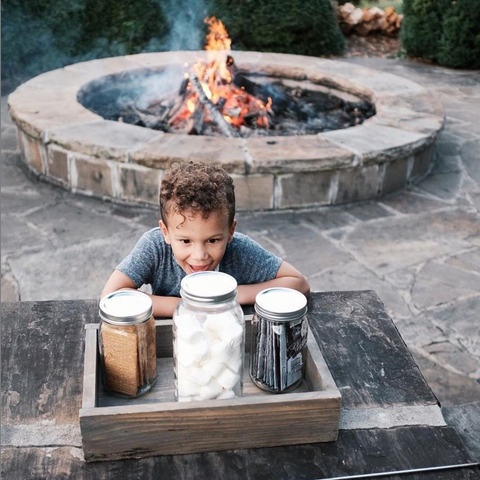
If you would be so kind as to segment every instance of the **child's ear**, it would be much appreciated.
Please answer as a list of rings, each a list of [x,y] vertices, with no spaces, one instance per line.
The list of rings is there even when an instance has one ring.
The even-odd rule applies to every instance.
[[[159,226],[164,236],[165,240],[167,244],[171,244],[171,242],[169,236],[168,230],[166,226],[162,220],[159,221]]]
[[[229,234],[228,243],[230,243],[233,239],[233,237],[237,223],[237,222],[235,219],[232,223],[231,227],[230,225]]]

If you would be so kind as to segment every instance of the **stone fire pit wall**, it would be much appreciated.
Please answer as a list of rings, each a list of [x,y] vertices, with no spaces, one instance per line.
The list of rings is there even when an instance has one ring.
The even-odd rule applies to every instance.
[[[433,142],[444,121],[444,113],[441,104],[419,85],[400,77],[343,62],[310,57],[252,52],[233,52],[236,64],[241,69],[266,75],[322,85],[368,99],[376,105],[377,114],[358,126],[314,135],[252,138],[241,139],[170,134],[132,125],[106,120],[83,107],[77,100],[77,94],[87,83],[110,74],[150,68],[161,70],[171,65],[181,65],[207,59],[206,52],[164,52],[111,58],[76,64],[40,75],[20,86],[8,99],[10,113],[17,128],[21,155],[27,166],[41,178],[76,192],[128,203],[157,205],[158,189],[163,171],[176,161],[204,161],[219,164],[231,174],[235,181],[238,210],[280,209],[339,204],[374,198],[402,188],[409,182],[426,174],[432,161]]]

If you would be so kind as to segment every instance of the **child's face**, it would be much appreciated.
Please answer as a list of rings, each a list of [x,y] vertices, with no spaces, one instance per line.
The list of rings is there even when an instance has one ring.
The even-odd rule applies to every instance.
[[[228,216],[212,212],[207,219],[202,218],[200,213],[189,213],[181,214],[172,212],[168,214],[167,225],[160,221],[159,225],[164,235],[166,242],[171,245],[174,256],[181,267],[187,274],[203,271],[213,271],[222,259],[228,243],[232,240],[236,225],[236,221],[229,227]]]

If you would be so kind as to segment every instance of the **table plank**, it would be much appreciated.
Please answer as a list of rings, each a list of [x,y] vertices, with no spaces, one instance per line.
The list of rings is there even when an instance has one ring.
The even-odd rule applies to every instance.
[[[438,401],[429,387],[393,322],[386,312],[383,304],[374,291],[356,291],[354,292],[329,292],[311,295],[308,302],[309,318],[315,319],[311,326],[327,364],[342,395],[342,408],[370,408],[392,406],[436,405]]]
[[[130,461],[101,462],[86,464],[79,457],[82,451],[77,448],[59,448],[54,450],[35,448],[3,448],[2,453],[2,475],[10,480],[24,480],[45,478],[87,480],[154,478],[185,480],[201,479],[258,480],[272,480],[320,479],[328,477],[462,463],[470,461],[463,445],[452,427],[409,427],[384,430],[377,429],[341,431],[337,442],[281,447],[239,450],[199,454],[153,457]],[[459,470],[441,471],[425,474],[383,477],[389,480],[478,480],[478,469],[464,469]]]
[[[86,301],[58,301],[2,303],[1,307],[2,317],[1,351],[2,369],[1,375],[2,387],[2,418],[5,423],[28,423],[43,419],[48,420],[55,419],[56,423],[78,423],[78,412],[81,406],[83,384],[84,324],[98,322],[98,302],[94,300]]]

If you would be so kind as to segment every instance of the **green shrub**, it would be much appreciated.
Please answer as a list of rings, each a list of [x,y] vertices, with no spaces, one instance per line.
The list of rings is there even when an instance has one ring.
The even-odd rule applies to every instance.
[[[76,62],[95,58],[136,53],[147,49],[152,40],[163,35],[165,30],[161,8],[157,0],[126,0],[122,1],[110,0],[4,0],[1,5],[2,13],[2,94],[7,93],[14,89],[17,85],[38,74]]]
[[[9,93],[19,84],[40,73],[77,62],[97,58],[138,53],[144,51],[157,51],[173,49],[202,49],[207,28],[203,21],[204,17],[214,14],[224,22],[233,40],[234,48],[292,53],[308,55],[329,55],[341,53],[344,46],[344,38],[339,29],[330,0],[204,0],[116,0],[4,0],[1,5],[2,17],[2,94]]]
[[[231,37],[233,48],[240,49],[290,53],[308,55],[338,55],[343,51],[345,40],[338,26],[334,10],[329,0],[215,0],[217,17],[224,22]]]
[[[457,0],[456,2],[452,2],[443,19],[443,34],[439,46],[439,50],[438,59],[441,64],[451,67],[458,68],[466,67],[473,68],[480,68],[480,0]]]
[[[480,0],[404,0],[404,11],[405,17],[402,23],[401,34],[402,45],[409,56],[419,57],[451,67],[478,68],[480,60]]]
[[[2,1],[1,9],[2,15],[2,30],[1,34],[2,46],[2,89],[10,90],[23,81],[42,72],[65,65],[75,52],[76,46],[82,37],[82,30],[81,26],[85,21],[83,0],[54,0],[38,2],[17,0]]]

